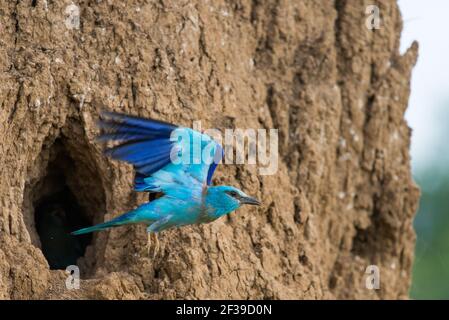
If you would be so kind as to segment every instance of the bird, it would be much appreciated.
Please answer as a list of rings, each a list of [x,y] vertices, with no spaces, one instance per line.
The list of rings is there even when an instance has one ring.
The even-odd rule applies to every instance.
[[[208,135],[187,127],[178,126],[162,121],[111,111],[104,111],[99,118],[98,125],[101,131],[98,140],[105,143],[112,142],[116,144],[106,148],[103,153],[113,159],[131,164],[135,170],[134,191],[150,193],[149,201],[111,220],[72,232],[74,236],[121,226],[135,224],[144,224],[148,235],[147,248],[149,253],[151,245],[151,237],[155,237],[154,257],[160,248],[157,233],[172,228],[212,222],[238,209],[243,205],[261,205],[260,201],[235,187],[225,185],[213,186],[212,179],[214,172],[224,155],[223,147]]]

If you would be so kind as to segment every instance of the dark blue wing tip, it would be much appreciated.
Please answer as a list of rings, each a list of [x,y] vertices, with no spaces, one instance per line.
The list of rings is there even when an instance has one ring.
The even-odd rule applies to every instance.
[[[224,156],[224,151],[223,147],[219,144],[217,142],[217,148],[215,152],[213,161],[211,165],[209,167],[207,177],[207,185],[211,185],[213,175],[217,166]]]
[[[103,110],[100,114],[100,116],[97,122],[97,127],[100,128],[100,132],[95,139],[100,142],[115,141],[119,140],[123,142],[128,142],[134,140],[142,140],[146,139],[151,140],[170,136],[172,131],[176,129],[177,126],[163,121],[145,118],[112,111]]]
[[[146,126],[151,127],[158,125],[162,128],[166,130],[171,130],[169,131],[175,130],[178,126],[165,121],[148,118],[112,111],[107,110],[103,110],[100,115],[100,122],[106,122],[111,121],[120,123],[120,122],[124,123],[137,121]]]

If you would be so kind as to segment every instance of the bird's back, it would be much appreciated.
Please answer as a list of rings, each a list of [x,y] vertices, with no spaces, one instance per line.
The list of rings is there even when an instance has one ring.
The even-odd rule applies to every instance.
[[[145,217],[149,222],[158,220],[169,215],[172,216],[172,221],[180,225],[194,223],[199,220],[204,208],[204,199],[202,187],[197,184],[192,184],[189,188],[183,187],[173,188],[166,194],[148,203],[143,204],[138,208],[136,210],[141,217]]]

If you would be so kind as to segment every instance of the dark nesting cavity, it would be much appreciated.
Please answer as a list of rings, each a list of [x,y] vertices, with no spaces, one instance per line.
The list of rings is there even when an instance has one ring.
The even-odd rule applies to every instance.
[[[86,209],[79,203],[79,197],[75,196],[74,192],[79,192],[79,190],[74,191],[68,186],[67,178],[74,172],[76,164],[68,154],[63,144],[60,140],[56,140],[52,147],[50,154],[50,160],[47,167],[46,173],[36,185],[34,195],[33,208],[34,206],[34,220],[43,253],[47,260],[51,269],[64,269],[69,265],[76,265],[78,259],[84,255],[86,247],[91,243],[92,235],[76,236],[71,235],[70,232],[93,223],[86,213]]]
[[[63,177],[61,177],[59,186],[61,190],[39,199],[35,207],[35,221],[37,232],[39,236],[43,253],[47,260],[51,269],[64,269],[70,265],[76,265],[78,259],[84,255],[86,247],[91,243],[92,235],[88,234],[79,236],[72,236],[70,232],[91,224],[77,200],[65,183]]]
[[[95,266],[95,260],[94,250],[85,250],[90,245],[94,245],[92,234],[74,236],[69,233],[78,229],[101,222],[105,207],[105,197],[98,172],[88,148],[80,140],[72,141],[60,136],[50,146],[42,151],[42,157],[47,160],[39,181],[30,185],[30,202],[33,221],[38,238],[38,243],[51,269],[64,269],[70,265],[78,265],[84,275],[89,274]]]

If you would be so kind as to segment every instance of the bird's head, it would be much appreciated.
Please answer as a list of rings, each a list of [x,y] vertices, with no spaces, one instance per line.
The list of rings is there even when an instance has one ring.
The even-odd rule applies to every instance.
[[[246,194],[242,191],[237,188],[230,186],[213,186],[208,188],[207,203],[217,210],[216,215],[221,216],[231,212],[239,208],[242,204],[257,205],[261,205],[260,201]]]

